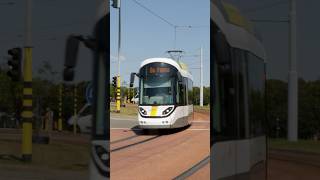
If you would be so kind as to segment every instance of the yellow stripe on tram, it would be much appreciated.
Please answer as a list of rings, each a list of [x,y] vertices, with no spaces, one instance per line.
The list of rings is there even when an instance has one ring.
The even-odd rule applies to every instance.
[[[156,106],[152,106],[151,111],[151,116],[157,116],[157,111],[158,107]]]

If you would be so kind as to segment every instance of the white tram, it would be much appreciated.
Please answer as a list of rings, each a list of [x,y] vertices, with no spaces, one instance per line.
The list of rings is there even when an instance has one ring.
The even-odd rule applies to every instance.
[[[249,21],[246,20],[235,7],[220,0],[211,0],[211,55],[211,73],[210,77],[211,97],[211,118],[211,179],[218,180],[246,179],[244,180],[266,179],[267,155],[267,150],[266,131],[267,127],[265,107],[265,66],[266,58],[264,48],[252,27]]]
[[[188,71],[186,65],[180,62],[167,58],[150,58],[152,59],[147,59],[142,62],[140,68],[139,73],[131,73],[131,79],[130,86],[133,86],[134,77],[135,75],[139,77],[139,97],[138,116],[139,126],[144,129],[158,129],[162,128],[166,129],[183,127],[192,123],[193,119],[193,83],[192,76]]]

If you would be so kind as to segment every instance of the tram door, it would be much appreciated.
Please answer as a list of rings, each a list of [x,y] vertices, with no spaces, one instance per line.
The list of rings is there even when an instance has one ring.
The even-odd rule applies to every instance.
[[[211,69],[213,70],[211,73],[211,87],[214,87],[211,91],[213,98],[213,107],[211,111],[212,123],[212,129],[211,129],[213,137],[211,153],[212,170],[211,171],[211,179],[221,179],[225,178],[232,179],[236,179],[237,169],[237,130],[236,113],[237,115],[236,107],[237,109],[236,100],[236,93],[230,53],[230,48],[221,32],[218,32],[218,28],[212,28],[211,44],[211,52],[213,52],[213,60],[211,60]],[[211,27],[214,27],[212,23]]]

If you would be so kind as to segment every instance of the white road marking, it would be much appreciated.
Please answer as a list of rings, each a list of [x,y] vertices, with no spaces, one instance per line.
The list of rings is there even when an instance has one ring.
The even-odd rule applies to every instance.
[[[118,120],[131,121],[139,121],[137,119],[123,118],[115,117],[117,118],[114,117],[109,118],[112,120]]]

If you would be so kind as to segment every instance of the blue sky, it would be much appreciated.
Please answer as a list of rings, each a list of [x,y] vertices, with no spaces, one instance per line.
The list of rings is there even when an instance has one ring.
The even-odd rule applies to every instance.
[[[296,0],[297,4],[297,50],[298,72],[298,76],[306,80],[313,80],[320,79],[320,70],[319,72],[320,62],[318,57],[319,51],[319,46],[320,36],[318,35],[320,31],[320,26],[315,19],[320,16],[319,15],[320,0],[309,0],[305,1],[301,0]],[[289,38],[289,23],[255,23],[256,26],[262,37],[267,55],[267,76],[271,79],[279,79],[287,81],[288,76],[289,48],[288,50]],[[234,4],[250,19],[271,20],[284,20],[288,19],[289,13],[289,4],[290,0],[224,0]],[[255,9],[254,11],[248,11]]]
[[[42,61],[49,61],[55,70],[61,72],[63,68],[65,43],[67,35],[71,34],[92,35],[93,26],[95,22],[97,7],[97,1],[81,0],[33,0],[33,62],[34,76],[37,72],[37,69],[42,65]],[[125,59],[122,63],[122,74],[128,83],[130,72],[137,71],[141,60],[151,57],[167,56],[164,52],[174,47],[174,31],[172,27],[149,13],[130,0],[122,0],[122,34],[123,52]],[[210,55],[209,48],[209,23],[210,11],[209,0],[136,0],[172,23],[178,25],[207,25],[207,28],[182,29],[177,31],[177,47],[183,49],[189,54],[196,54],[201,45],[204,49],[204,81],[207,86],[209,82],[209,59]],[[313,0],[303,1],[297,0],[298,62],[298,76],[308,80],[320,79],[319,67],[320,63],[318,57],[320,36],[316,34],[320,33],[320,25],[313,20],[319,15],[320,0]],[[267,73],[269,78],[287,80],[288,54],[288,24],[281,24],[255,23],[262,36],[268,58]],[[17,46],[24,47],[25,1],[15,0],[9,0],[16,3],[12,6],[0,5],[0,21],[2,25],[0,29],[0,63],[1,67],[7,67],[7,49]],[[288,15],[288,0],[284,0],[275,6],[246,14],[250,19],[286,19]],[[91,80],[92,70],[92,52],[82,46],[79,51],[79,60],[75,80]],[[224,0],[233,3],[243,10],[259,7],[281,0]],[[112,56],[117,56],[117,11],[111,7],[111,38],[110,42]],[[185,62],[192,68],[198,68],[199,60],[193,57],[185,57]],[[191,69],[197,86],[199,81],[199,69]],[[116,62],[111,62],[111,78],[115,73],[117,66]]]
[[[133,0],[122,0],[121,8],[122,34],[122,51],[121,72],[122,80],[128,82],[130,73],[138,71],[140,64],[144,59],[154,57],[167,57],[166,51],[174,48],[174,28],[160,19],[154,16],[144,9],[136,4]],[[178,26],[202,26],[193,28],[177,28],[176,48],[186,51],[186,56],[182,60],[189,66],[190,70],[194,77],[194,85],[199,87],[199,69],[194,69],[199,67],[199,57],[187,57],[189,55],[198,55],[200,47],[203,46],[204,81],[205,86],[209,86],[210,62],[210,18],[210,8],[208,0],[183,0],[164,0],[160,1],[144,0],[136,0],[171,23]],[[111,62],[110,66],[111,79],[117,72],[117,60],[118,34],[118,10],[111,7],[111,15],[110,30]]]

